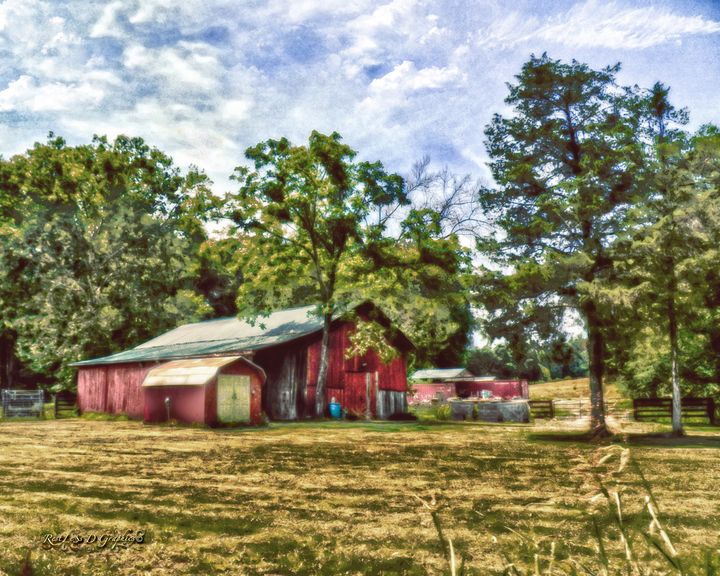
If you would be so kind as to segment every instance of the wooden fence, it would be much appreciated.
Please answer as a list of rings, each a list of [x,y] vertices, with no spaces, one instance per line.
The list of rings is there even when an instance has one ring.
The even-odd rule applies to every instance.
[[[530,408],[531,417],[534,419],[542,418],[543,419],[551,419],[555,417],[554,404],[553,400],[532,400],[527,402]]]
[[[54,418],[59,418],[65,416],[76,416],[77,399],[77,395],[71,392],[64,391],[53,395],[53,406]]]
[[[636,421],[654,420],[660,418],[672,418],[672,398],[642,398],[644,399],[633,399],[633,414]],[[716,424],[716,405],[712,398],[689,398],[681,398],[681,413],[683,418],[707,418],[710,424]]]
[[[41,390],[34,390],[30,391],[24,390],[2,390],[2,413],[4,418],[21,417],[43,417],[44,413],[44,392]]]

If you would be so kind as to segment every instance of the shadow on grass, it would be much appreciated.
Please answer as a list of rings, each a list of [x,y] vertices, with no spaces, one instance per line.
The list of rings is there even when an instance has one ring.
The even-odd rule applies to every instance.
[[[689,448],[693,447],[706,448],[720,448],[720,435],[712,435],[692,434],[678,437],[668,433],[631,433],[621,432],[605,438],[595,438],[588,432],[559,432],[528,434],[528,439],[534,441],[555,443],[560,442],[578,443],[599,445],[608,444],[622,444],[632,446],[639,446],[650,447],[655,446],[665,448]]]

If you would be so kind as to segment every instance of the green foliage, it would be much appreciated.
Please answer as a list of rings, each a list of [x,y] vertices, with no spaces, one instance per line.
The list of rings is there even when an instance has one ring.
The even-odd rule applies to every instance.
[[[574,378],[587,376],[587,352],[585,338],[575,337],[569,340],[562,336],[554,340],[533,344],[526,350],[521,363],[517,363],[509,344],[494,344],[466,351],[464,366],[475,375],[491,375],[501,379],[518,378],[533,381],[546,381],[570,377]]]
[[[259,315],[302,301],[320,302],[323,313],[332,313],[337,305],[335,300],[340,266],[354,256],[382,232],[382,228],[369,223],[373,209],[397,202],[406,202],[401,177],[385,172],[380,163],[355,162],[356,152],[342,142],[337,132],[327,136],[313,131],[307,146],[293,146],[287,139],[269,140],[247,150],[246,155],[255,168],[237,167],[233,178],[240,183],[240,191],[227,197],[229,215],[245,235],[244,269],[246,281],[241,287],[237,300],[240,314]]]
[[[277,308],[319,303],[318,313],[325,316],[366,299],[377,303],[417,345],[419,358],[454,363],[465,345],[472,318],[467,297],[470,257],[454,233],[446,234],[440,213],[424,206],[409,206],[397,229],[390,226],[392,215],[410,203],[407,187],[399,176],[386,173],[381,164],[355,161],[356,152],[344,144],[337,133],[328,136],[313,132],[306,146],[295,146],[285,139],[269,140],[246,151],[254,166],[237,168],[234,177],[241,184],[238,193],[228,196],[228,216],[236,223],[243,280],[236,299],[240,315],[257,318]]]
[[[241,184],[238,192],[227,197],[228,216],[234,221],[241,236],[244,280],[238,291],[237,303],[239,314],[251,318],[267,314],[274,310],[302,303],[317,303],[324,320],[322,350],[318,377],[316,414],[322,414],[327,370],[330,322],[336,312],[359,300],[354,281],[362,273],[369,273],[388,264],[367,258],[383,235],[385,225],[372,220],[373,212],[390,205],[407,203],[402,177],[386,173],[380,162],[355,161],[356,152],[342,142],[339,134],[324,135],[313,131],[306,146],[293,146],[287,139],[269,140],[246,150],[246,158],[253,162],[253,168],[237,167],[233,178]]]
[[[499,228],[499,233],[478,243],[478,248],[503,274],[487,270],[478,279],[480,298],[489,311],[485,326],[491,338],[503,337],[518,351],[522,340],[534,337],[542,341],[555,330],[566,306],[579,310],[587,327],[594,424],[600,431],[605,427],[601,408],[604,340],[603,327],[611,313],[605,290],[613,263],[610,250],[615,239],[632,222],[632,209],[646,194],[641,177],[645,151],[638,135],[644,116],[635,90],[619,88],[614,81],[620,65],[594,70],[579,62],[563,63],[545,56],[533,57],[523,66],[515,84],[510,85],[506,103],[514,107],[511,117],[495,116],[485,131],[491,169],[498,188],[481,190],[480,203]]]
[[[376,322],[359,320],[355,322],[355,328],[349,336],[350,344],[345,353],[346,359],[350,359],[356,356],[364,356],[369,350],[374,350],[384,363],[389,363],[398,356],[398,351],[388,343],[386,330]]]
[[[217,205],[205,176],[194,170],[183,176],[167,156],[136,138],[119,137],[113,142],[97,136],[90,145],[71,147],[52,134],[46,144],[37,144],[29,151],[0,163],[0,326],[14,346],[14,353],[34,372],[54,378],[66,387],[72,386],[73,370],[68,366],[70,362],[117,351],[136,344],[180,323],[203,317],[212,310],[194,291],[192,256],[198,244],[205,239],[204,223]]]
[[[720,187],[717,176],[720,165],[720,139],[715,128],[707,125],[691,139],[677,133],[671,142],[668,135],[656,145],[656,163],[652,166],[654,177],[652,181],[654,196],[642,211],[645,221],[618,250],[623,259],[617,267],[629,304],[619,310],[618,319],[626,329],[614,339],[610,351],[612,361],[623,385],[635,396],[664,395],[670,393],[672,339],[670,330],[672,317],[676,326],[676,350],[681,392],[688,395],[718,395],[720,382],[720,336],[717,261],[717,246],[720,239]]]

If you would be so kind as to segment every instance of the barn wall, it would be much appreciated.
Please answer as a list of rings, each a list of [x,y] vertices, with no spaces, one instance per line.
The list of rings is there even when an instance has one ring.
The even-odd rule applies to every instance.
[[[152,363],[136,363],[128,364],[112,365],[108,367],[107,378],[107,404],[106,411],[115,414],[125,414],[134,419],[141,419],[144,415],[144,400],[142,384],[147,374],[156,364]]]
[[[158,363],[153,362],[143,363],[114,364],[103,366],[80,367],[78,374],[78,404],[81,411],[96,411],[114,414],[126,414],[129,418],[142,419],[144,415],[144,398],[141,385],[148,371]]]
[[[170,398],[170,418],[181,422],[192,423],[205,423],[205,386],[158,386],[144,388],[144,418],[146,422],[167,422],[167,410],[165,404],[165,398]]]
[[[105,412],[107,388],[106,384],[107,378],[107,366],[91,366],[79,368],[77,383],[77,397],[78,407],[80,412],[92,411]]]
[[[387,364],[383,363],[377,354],[371,350],[360,358],[345,359],[345,352],[350,345],[349,337],[355,325],[348,322],[340,325],[331,332],[330,344],[331,348],[327,383],[329,388],[344,388],[348,373],[362,373],[369,372],[374,375],[377,371],[379,375],[379,389],[403,392],[407,390],[406,369],[406,359],[401,355]],[[308,346],[307,379],[310,386],[314,386],[318,376],[321,342],[319,337]]]

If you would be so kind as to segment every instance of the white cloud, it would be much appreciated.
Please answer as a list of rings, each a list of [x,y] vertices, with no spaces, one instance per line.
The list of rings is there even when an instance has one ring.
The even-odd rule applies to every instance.
[[[441,19],[437,14],[430,12],[427,4],[418,0],[393,0],[347,22],[345,30],[351,37],[351,44],[341,52],[344,74],[352,80],[365,68],[386,64],[389,60],[388,56],[392,54],[390,61],[395,60],[398,52],[403,54],[436,50],[438,46],[448,35],[448,30],[441,25]]]
[[[83,1],[7,0],[0,5],[0,111],[23,113],[3,115],[0,135],[14,135],[0,151],[5,154],[42,137],[51,129],[75,143],[87,142],[94,133],[138,135],[172,155],[180,165],[195,163],[208,170],[220,189],[227,187],[227,177],[247,147],[267,138],[285,136],[298,143],[305,141],[311,130],[338,131],[365,159],[382,159],[391,169],[401,171],[425,153],[457,170],[485,174],[482,129],[493,111],[503,112],[504,82],[511,79],[531,50],[551,49],[556,58],[589,58],[584,48],[592,48],[593,66],[615,61],[617,56],[603,48],[649,48],[695,35],[711,55],[720,23],[689,11],[681,0],[667,0],[661,5],[643,0],[610,0],[608,5],[592,0],[546,3],[488,0],[479,4],[433,0],[204,0],[109,0],[105,3]],[[717,66],[685,90],[696,98],[679,105],[703,104],[706,122],[718,116],[712,107],[718,83]],[[656,67],[649,80],[641,76],[631,81],[652,82],[664,63],[652,59],[652,49],[635,56]],[[676,76],[662,77],[676,88],[690,57],[672,67]],[[643,66],[623,55],[626,70]],[[696,96],[695,85],[707,90]],[[705,68],[714,66],[708,55]]]
[[[720,22],[699,16],[682,15],[668,8],[654,7],[629,7],[624,3],[588,0],[574,6],[564,13],[550,17],[543,22],[519,12],[512,12],[478,32],[477,45],[486,48],[511,48],[527,42],[540,41],[560,44],[576,48],[643,49],[671,42],[676,42],[687,36],[720,33]]]
[[[90,30],[89,36],[92,38],[113,37],[122,38],[124,34],[124,30],[118,22],[118,17],[123,11],[126,5],[121,1],[116,1],[108,4],[104,7],[100,16]]]
[[[89,83],[73,84],[52,83],[38,84],[36,80],[26,75],[22,75],[17,79],[10,82],[7,88],[0,92],[0,111],[39,112],[55,112],[73,110],[79,107],[97,107],[103,99],[104,95],[102,90]]]
[[[429,67],[418,70],[413,61],[405,60],[386,75],[373,80],[369,86],[369,90],[374,93],[395,94],[405,94],[422,90],[428,90],[439,89],[449,85],[455,85],[465,81],[466,75],[456,67]]]
[[[166,88],[184,90],[189,88],[210,91],[217,88],[222,69],[219,63],[217,51],[214,47],[204,43],[182,41],[173,46],[156,49],[149,49],[139,44],[134,44],[125,48],[124,63],[129,70],[138,70],[149,76],[159,77],[163,79]]]

